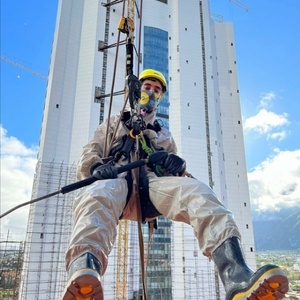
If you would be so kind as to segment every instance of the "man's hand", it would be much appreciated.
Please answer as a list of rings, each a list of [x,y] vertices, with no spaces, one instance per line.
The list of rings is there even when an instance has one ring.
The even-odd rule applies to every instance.
[[[171,174],[175,176],[177,175],[181,176],[184,172],[186,167],[185,161],[181,158],[178,156],[174,154],[169,154],[165,160],[162,166],[162,167],[166,172]]]
[[[112,165],[106,164],[104,165],[100,165],[94,168],[92,172],[92,176],[99,180],[108,179],[112,179],[117,178],[118,172],[117,167],[116,167]]]

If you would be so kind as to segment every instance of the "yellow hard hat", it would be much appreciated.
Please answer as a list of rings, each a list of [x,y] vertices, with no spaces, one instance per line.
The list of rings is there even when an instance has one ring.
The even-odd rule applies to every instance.
[[[152,69],[144,69],[146,70],[142,71],[139,77],[139,80],[142,81],[149,78],[153,78],[159,81],[162,85],[163,89],[163,93],[165,93],[167,88],[167,83],[165,78],[163,74],[160,72],[156,70]]]

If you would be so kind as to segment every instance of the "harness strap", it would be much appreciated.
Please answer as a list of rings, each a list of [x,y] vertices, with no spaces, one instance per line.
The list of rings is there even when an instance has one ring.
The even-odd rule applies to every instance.
[[[138,235],[139,241],[140,259],[141,271],[143,290],[143,299],[147,300],[147,296],[146,275],[146,270],[144,253],[144,246],[142,228],[142,211],[139,194],[139,168],[136,168],[132,170],[133,180],[134,191],[136,199],[137,225],[138,223]],[[139,158],[139,154],[138,139],[136,142],[136,152],[135,150],[132,156],[133,161],[137,161]]]
[[[148,156],[154,152],[148,145],[147,141],[149,142],[147,136],[143,135],[142,132],[138,135],[134,135],[132,129],[129,135],[124,135],[120,144],[116,146],[111,150],[110,155],[113,156],[116,162],[123,157],[128,159],[130,161],[132,156],[130,155],[134,148],[135,142],[139,142],[141,146],[140,156],[144,156],[144,155]],[[161,215],[156,209],[152,203],[150,198],[149,191],[149,181],[145,170],[145,166],[141,167],[140,166],[138,180],[139,178],[139,201],[141,202],[142,216],[142,222],[144,223],[146,218],[155,218]],[[131,172],[127,172],[126,178],[128,187],[127,201],[126,206],[130,199],[131,195],[133,191],[133,180]],[[159,177],[161,174],[159,168],[160,167],[156,165],[155,172]],[[121,220],[123,215],[121,215],[120,218]]]
[[[136,200],[136,209],[138,229],[140,260],[143,291],[143,299],[147,300],[146,272],[145,252],[143,238],[142,225],[147,217],[150,218],[155,218],[161,214],[156,209],[150,200],[149,191],[149,181],[144,167],[134,168],[131,172],[127,172],[126,178],[128,186],[127,205],[130,199],[131,193],[134,193]],[[141,130],[138,133],[133,125],[133,129],[130,130],[130,134],[122,137],[122,148],[118,144],[115,148],[116,150],[114,154],[116,161],[123,157],[136,161],[144,156],[148,156],[154,151],[147,145],[147,141]],[[149,223],[149,243],[152,237],[155,225],[157,229],[157,221]],[[148,252],[149,250],[149,244],[148,245]]]

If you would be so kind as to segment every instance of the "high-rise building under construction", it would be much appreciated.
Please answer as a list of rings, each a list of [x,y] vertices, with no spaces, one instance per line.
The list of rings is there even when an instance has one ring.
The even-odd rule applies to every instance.
[[[231,24],[212,20],[208,0],[157,0],[137,1],[59,0],[40,140],[40,145],[32,198],[41,197],[75,181],[76,165],[83,147],[90,139],[96,127],[106,119],[109,109],[114,114],[119,114],[124,104],[126,50],[125,44],[127,35],[118,29],[121,17],[133,16],[135,53],[133,63],[135,76],[144,68],[153,68],[162,72],[168,80],[168,90],[159,108],[157,116],[165,126],[170,128],[178,147],[178,154],[186,160],[189,173],[211,186],[220,199],[233,212],[243,238],[242,243],[249,265],[255,267],[255,253],[245,158],[233,30]],[[147,287],[150,299],[223,299],[224,292],[212,263],[200,253],[192,228],[182,223],[172,222],[159,216],[158,227],[154,234],[152,243],[147,245]],[[64,257],[72,227],[72,204],[77,191],[56,195],[32,205],[30,209],[19,299],[59,299],[66,281]],[[125,252],[121,258],[118,239],[109,259],[109,266],[103,280],[105,299],[141,299],[141,288],[138,235],[135,222],[130,222],[126,235]],[[120,277],[120,269],[125,270]]]

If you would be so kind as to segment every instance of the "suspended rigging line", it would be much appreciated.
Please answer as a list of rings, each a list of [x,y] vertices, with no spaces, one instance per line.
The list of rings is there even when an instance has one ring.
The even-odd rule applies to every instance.
[[[108,140],[107,142],[108,136],[108,131],[110,127],[109,125],[111,114],[112,107],[113,97],[115,82],[116,73],[118,58],[120,41],[120,37],[121,33],[119,29],[118,32],[116,47],[116,52],[114,64],[113,74],[111,88],[109,106],[109,108],[107,120],[107,124],[104,149],[103,155],[104,153],[104,157],[108,156],[108,153],[110,149],[108,150],[107,151],[107,146]],[[124,18],[125,6],[125,0],[123,0],[122,15],[123,19]],[[120,2],[119,0],[118,3]]]

